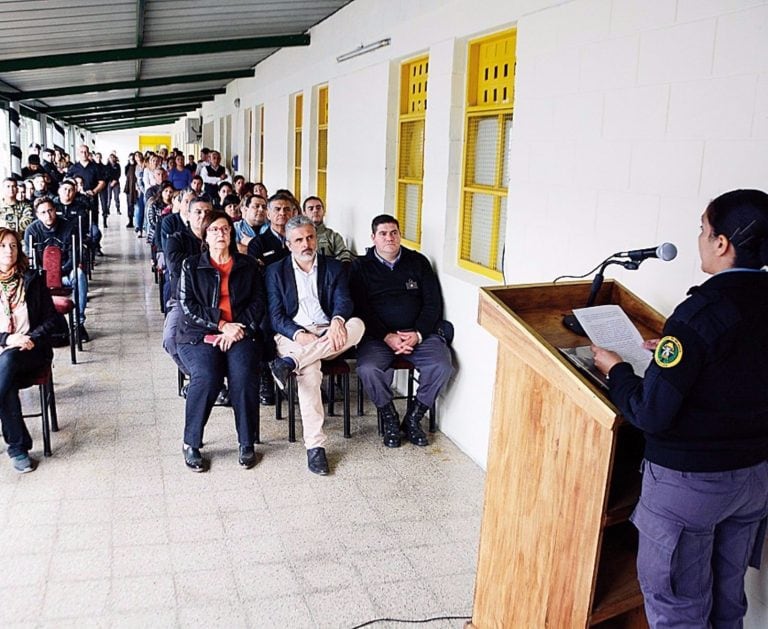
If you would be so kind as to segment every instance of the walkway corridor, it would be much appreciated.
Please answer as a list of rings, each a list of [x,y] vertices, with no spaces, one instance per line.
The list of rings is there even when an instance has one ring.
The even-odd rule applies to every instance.
[[[287,442],[287,422],[274,420],[274,407],[262,409],[260,461],[252,471],[239,468],[232,409],[215,408],[205,434],[205,453],[212,462],[208,474],[193,474],[184,465],[181,449],[183,402],[176,394],[176,371],[161,349],[162,318],[144,244],[114,216],[93,278],[87,325],[91,338],[75,367],[69,364],[68,348],[57,350],[54,372],[60,429],[52,438],[53,458],[43,459],[39,419],[28,420],[35,442],[31,455],[40,461],[36,472],[17,477],[3,455],[0,467],[0,550],[4,558],[0,579],[0,627],[190,627],[349,628],[379,617],[412,619],[470,615],[482,499],[483,471],[438,432],[427,449],[407,445],[388,451],[377,436],[375,414],[352,418],[353,438],[343,440],[340,417],[326,420],[331,476],[323,478],[307,472],[304,446]],[[37,398],[28,390],[22,398],[26,410],[36,410]],[[427,627],[462,627],[462,620],[430,622]],[[389,621],[374,627],[406,627]]]

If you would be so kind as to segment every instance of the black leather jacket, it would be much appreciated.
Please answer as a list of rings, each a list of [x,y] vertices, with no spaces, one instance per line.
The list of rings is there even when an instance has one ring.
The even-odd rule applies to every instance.
[[[218,324],[221,319],[221,311],[219,307],[220,293],[220,274],[212,264],[208,252],[199,255],[191,256],[184,261],[179,282],[179,297],[183,318],[177,330],[177,343],[200,343],[206,334],[219,334]],[[233,321],[244,324],[247,338],[261,335],[260,327],[266,311],[266,300],[263,280],[257,262],[245,255],[235,254],[233,266],[229,278],[229,295]]]

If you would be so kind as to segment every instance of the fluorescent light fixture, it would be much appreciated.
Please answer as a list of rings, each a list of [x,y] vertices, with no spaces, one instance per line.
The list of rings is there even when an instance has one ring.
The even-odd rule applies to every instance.
[[[339,63],[378,49],[384,47],[389,46],[391,42],[391,38],[385,38],[366,45],[361,45],[349,52],[340,55],[336,58]]]

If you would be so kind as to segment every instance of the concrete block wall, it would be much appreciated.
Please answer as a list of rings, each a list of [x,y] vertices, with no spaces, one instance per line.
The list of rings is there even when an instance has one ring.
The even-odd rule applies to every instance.
[[[509,282],[547,281],[562,273],[584,273],[613,251],[650,246],[667,240],[676,243],[681,254],[671,264],[650,260],[637,272],[609,271],[666,314],[683,298],[688,287],[706,279],[700,271],[696,242],[701,214],[711,198],[736,187],[768,188],[768,3],[761,1],[736,0],[708,1],[585,0],[570,2],[521,17],[518,22],[518,65],[507,242],[506,275]],[[748,577],[750,608],[745,627],[768,626],[768,574],[750,570]]]

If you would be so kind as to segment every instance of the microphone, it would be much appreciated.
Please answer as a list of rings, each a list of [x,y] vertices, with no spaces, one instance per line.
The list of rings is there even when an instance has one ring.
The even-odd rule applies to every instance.
[[[616,253],[615,257],[627,257],[634,261],[639,262],[651,258],[657,258],[663,261],[670,261],[676,258],[677,254],[677,249],[675,245],[666,241],[659,246]]]

